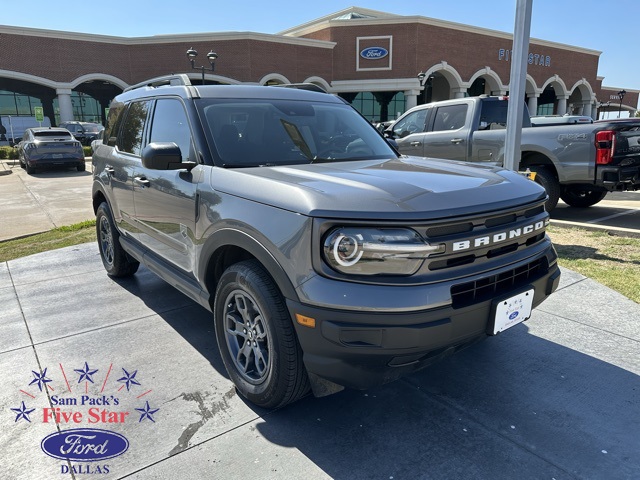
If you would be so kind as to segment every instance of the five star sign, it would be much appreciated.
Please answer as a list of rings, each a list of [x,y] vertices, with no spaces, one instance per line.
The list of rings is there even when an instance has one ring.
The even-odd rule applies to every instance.
[[[144,408],[138,408],[134,409],[136,410],[142,413],[141,414],[139,421],[140,422],[146,418],[150,420],[155,423],[155,421],[152,417],[152,415],[156,413],[159,409],[159,408],[155,409],[151,409],[151,408],[148,401],[146,401],[146,404]]]
[[[87,381],[93,383],[92,375],[94,375],[97,371],[98,373],[98,369],[90,370],[86,361],[85,364],[84,369],[75,369],[73,370],[79,374],[79,378],[78,383],[80,383],[83,381]]]
[[[17,415],[15,421],[16,422],[21,419],[23,419],[30,423],[32,423],[31,422],[28,416],[34,411],[35,411],[35,408],[29,409],[28,410],[26,406],[23,400],[20,408],[11,408],[11,410],[17,413]]]

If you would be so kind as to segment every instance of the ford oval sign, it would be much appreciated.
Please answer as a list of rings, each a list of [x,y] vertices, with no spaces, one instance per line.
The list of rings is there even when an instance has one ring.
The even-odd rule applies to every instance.
[[[57,459],[84,462],[100,461],[118,456],[126,452],[129,446],[128,440],[122,435],[108,430],[82,428],[67,430],[50,434],[41,441],[41,448],[46,454]]]
[[[389,54],[388,50],[382,47],[369,47],[364,49],[360,52],[360,56],[365,59],[380,59],[385,57]]]

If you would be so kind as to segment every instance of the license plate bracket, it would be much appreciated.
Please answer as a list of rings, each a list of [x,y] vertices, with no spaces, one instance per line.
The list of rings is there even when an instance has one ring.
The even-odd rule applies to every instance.
[[[495,335],[512,327],[528,319],[531,315],[535,289],[530,287],[529,289],[520,293],[495,301],[492,310],[492,319],[489,323],[487,331],[488,335]]]

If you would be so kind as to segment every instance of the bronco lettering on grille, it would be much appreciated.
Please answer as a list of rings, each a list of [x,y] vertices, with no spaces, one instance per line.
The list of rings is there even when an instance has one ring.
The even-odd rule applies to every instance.
[[[459,251],[486,246],[488,246],[508,240],[515,239],[543,229],[548,225],[549,220],[547,219],[536,222],[536,223],[516,228],[506,231],[495,233],[491,235],[478,237],[474,239],[454,242],[452,245],[453,251]]]

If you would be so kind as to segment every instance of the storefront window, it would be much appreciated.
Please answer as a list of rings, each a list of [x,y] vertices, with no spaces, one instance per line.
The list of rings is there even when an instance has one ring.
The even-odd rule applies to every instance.
[[[360,92],[351,103],[353,107],[357,109],[364,117],[373,122],[381,121],[381,115],[383,108],[372,92]],[[394,120],[405,111],[405,100],[403,92],[397,92],[389,102],[387,108],[387,118],[384,120]]]

